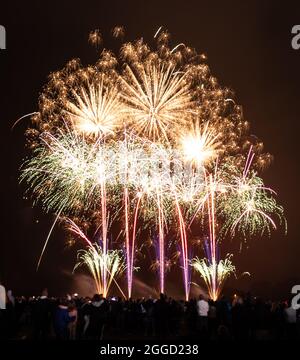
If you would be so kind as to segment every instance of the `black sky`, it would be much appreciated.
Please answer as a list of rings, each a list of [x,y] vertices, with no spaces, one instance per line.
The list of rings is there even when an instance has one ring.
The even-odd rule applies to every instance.
[[[11,132],[10,128],[16,119],[25,114],[36,110],[37,97],[50,72],[59,69],[71,58],[80,57],[84,63],[94,62],[96,52],[86,43],[89,31],[99,28],[103,33],[105,39],[104,46],[110,49],[113,45],[108,33],[116,25],[124,25],[126,29],[126,39],[131,40],[142,37],[149,41],[159,26],[164,25],[171,33],[174,44],[183,42],[208,55],[208,64],[220,83],[235,90],[237,101],[243,106],[245,118],[250,121],[252,132],[264,141],[266,151],[274,155],[274,163],[263,175],[265,182],[278,192],[278,201],[285,207],[289,233],[285,237],[283,229],[257,240],[248,239],[249,248],[235,255],[235,262],[240,271],[250,271],[252,275],[246,286],[255,290],[268,289],[271,294],[279,292],[283,296],[288,296],[289,287],[300,281],[300,245],[298,231],[299,186],[300,52],[291,48],[291,27],[300,23],[300,1],[142,1],[45,1],[7,2],[0,7],[0,23],[7,28],[7,49],[0,52],[0,79],[1,167],[1,200],[0,277],[7,287],[19,292],[38,292],[42,286],[48,286],[54,294],[73,287],[71,272],[75,259],[75,251],[64,250],[63,234],[58,230],[54,233],[39,273],[35,273],[36,262],[52,218],[30,208],[30,204],[22,200],[22,190],[17,183],[18,169],[25,155],[23,134],[26,127],[26,120]]]

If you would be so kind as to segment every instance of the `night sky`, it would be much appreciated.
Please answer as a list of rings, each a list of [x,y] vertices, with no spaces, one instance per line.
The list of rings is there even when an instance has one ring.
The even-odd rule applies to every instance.
[[[298,223],[299,186],[300,50],[293,50],[291,46],[291,30],[294,24],[300,24],[300,3],[296,1],[158,1],[50,1],[5,1],[0,7],[0,24],[5,26],[7,34],[7,50],[0,50],[0,64],[1,182],[1,200],[0,275],[1,281],[16,293],[34,294],[47,286],[52,294],[58,294],[68,291],[86,291],[87,277],[71,276],[77,249],[65,249],[65,234],[57,228],[51,239],[39,272],[35,271],[37,260],[53,218],[37,209],[32,210],[30,201],[23,200],[23,189],[18,184],[19,168],[26,153],[24,149],[24,131],[28,125],[28,120],[24,120],[11,132],[11,127],[16,120],[23,115],[37,110],[38,95],[50,72],[60,69],[70,59],[79,56],[84,64],[93,63],[96,58],[95,50],[87,43],[89,31],[99,28],[104,36],[104,47],[116,49],[115,42],[109,36],[111,28],[122,24],[126,30],[125,40],[133,40],[142,36],[146,41],[151,40],[159,26],[163,25],[171,32],[173,45],[182,42],[208,55],[208,65],[221,84],[234,89],[237,102],[243,106],[245,119],[251,122],[251,132],[263,140],[266,151],[274,155],[274,162],[261,176],[278,194],[278,201],[284,206],[288,223],[288,235],[284,236],[284,229],[280,228],[268,238],[248,239],[248,247],[240,253],[235,253],[234,260],[239,272],[250,271],[251,278],[228,282],[228,288],[239,287],[265,296],[288,297],[292,285],[300,283],[300,247]],[[154,285],[155,275],[143,276],[139,274],[140,284]],[[175,292],[178,281],[172,281],[172,273],[169,277],[170,293]]]

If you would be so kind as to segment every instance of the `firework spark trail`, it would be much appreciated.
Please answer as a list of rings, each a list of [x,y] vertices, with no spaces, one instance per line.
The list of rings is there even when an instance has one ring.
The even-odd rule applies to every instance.
[[[136,234],[138,215],[140,207],[141,199],[142,199],[142,195],[139,194],[138,197],[137,203],[135,209],[133,225],[132,241],[131,258],[131,275],[133,272],[133,266],[135,247]]]
[[[210,173],[209,180],[210,194],[208,202],[207,201],[208,207],[209,221],[210,243],[211,260],[212,268],[212,292],[214,297],[212,298],[216,298],[217,291],[216,266],[216,244],[215,223],[215,194],[214,183],[212,177]]]
[[[249,171],[255,154],[250,152],[252,152],[252,147],[251,147],[248,153],[248,154],[245,167],[244,168],[243,174],[243,178],[247,178],[245,177],[247,176]]]
[[[131,298],[132,286],[132,275],[133,271],[132,264],[133,259],[132,258],[130,243],[129,219],[129,209],[128,211],[129,201],[128,189],[126,186],[124,189],[124,198],[125,218],[125,236],[126,238],[125,243],[126,251],[127,269],[127,273],[128,293],[128,298]]]
[[[128,257],[129,261],[128,262],[127,267],[129,267],[128,274],[129,279],[128,284],[128,290],[129,298],[131,297],[132,291],[133,278],[134,262],[135,246],[136,234],[136,230],[138,215],[140,205],[141,197],[142,196],[138,196],[138,198],[134,213],[133,227],[131,245],[131,252],[129,247]]]
[[[12,125],[11,130],[13,130],[18,123],[23,119],[29,117],[33,115],[40,114],[37,112],[31,112],[33,113],[29,113],[25,115],[24,115],[15,121],[16,122]]]
[[[165,287],[165,244],[164,239],[165,241],[164,234],[164,215],[162,206],[161,197],[160,193],[157,190],[157,196],[158,218],[158,226],[159,248],[159,269],[160,289],[160,293],[164,293]]]
[[[179,222],[180,231],[181,245],[182,258],[183,268],[184,283],[185,293],[185,297],[188,302],[190,286],[189,268],[188,249],[187,238],[186,229],[184,220],[176,194],[175,195],[175,202],[177,210]]]
[[[68,226],[68,229],[72,232],[77,235],[85,241],[88,245],[88,246],[92,247],[92,243],[91,242],[79,227],[79,226],[75,224],[72,220],[68,218],[67,220],[66,218],[66,222]]]
[[[51,235],[54,228],[61,214],[62,210],[63,209],[61,209],[56,216],[56,217],[52,225],[48,234],[45,242],[41,253],[38,261],[36,270],[38,270],[44,253],[46,248]]]
[[[131,298],[132,294],[133,277],[134,265],[135,243],[136,237],[136,233],[138,216],[140,205],[142,195],[138,197],[134,212],[133,228],[132,233],[132,237],[129,228],[129,209],[128,211],[129,203],[129,199],[128,190],[129,189],[125,188],[124,198],[125,208],[125,221],[126,243],[126,256],[127,264],[126,268],[127,268],[128,292],[128,298]]]
[[[102,217],[101,215],[102,225],[102,235],[103,253],[105,257],[107,254],[107,241],[108,243],[107,234],[107,216],[106,195],[106,191],[105,182],[101,180],[101,188],[100,186],[101,192],[101,211]],[[103,265],[102,274],[103,278],[102,279],[103,285],[103,289],[104,293],[107,293],[107,269],[104,263]]]

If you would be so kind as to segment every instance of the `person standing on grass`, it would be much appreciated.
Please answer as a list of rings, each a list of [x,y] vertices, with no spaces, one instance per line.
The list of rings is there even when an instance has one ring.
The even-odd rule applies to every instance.
[[[6,291],[4,286],[3,286],[0,281],[0,339],[4,337],[6,317]]]
[[[208,302],[204,299],[203,295],[200,295],[199,298],[198,302],[197,300],[197,304],[198,322],[197,320],[198,326],[198,330],[201,335],[207,335],[208,329],[208,318],[209,306]]]
[[[1,283],[0,281],[0,310],[5,310],[6,308],[6,292],[5,288]]]

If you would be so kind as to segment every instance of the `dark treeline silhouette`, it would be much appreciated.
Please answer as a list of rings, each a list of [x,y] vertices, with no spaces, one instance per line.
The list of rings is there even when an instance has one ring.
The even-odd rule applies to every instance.
[[[11,292],[7,298],[6,310],[1,310],[0,329],[0,337],[7,339],[49,339],[70,340],[93,339],[179,339],[212,340],[259,340],[300,339],[300,313],[293,308],[290,301],[275,302],[267,301],[254,297],[249,294],[242,296],[235,295],[230,299],[224,296],[217,301],[207,300],[201,296],[197,299],[186,301],[173,299],[161,294],[158,299],[148,298],[126,300],[119,298],[112,298],[106,299],[98,293],[92,298],[75,295],[62,298],[49,297],[46,288],[39,297],[14,297]]]

